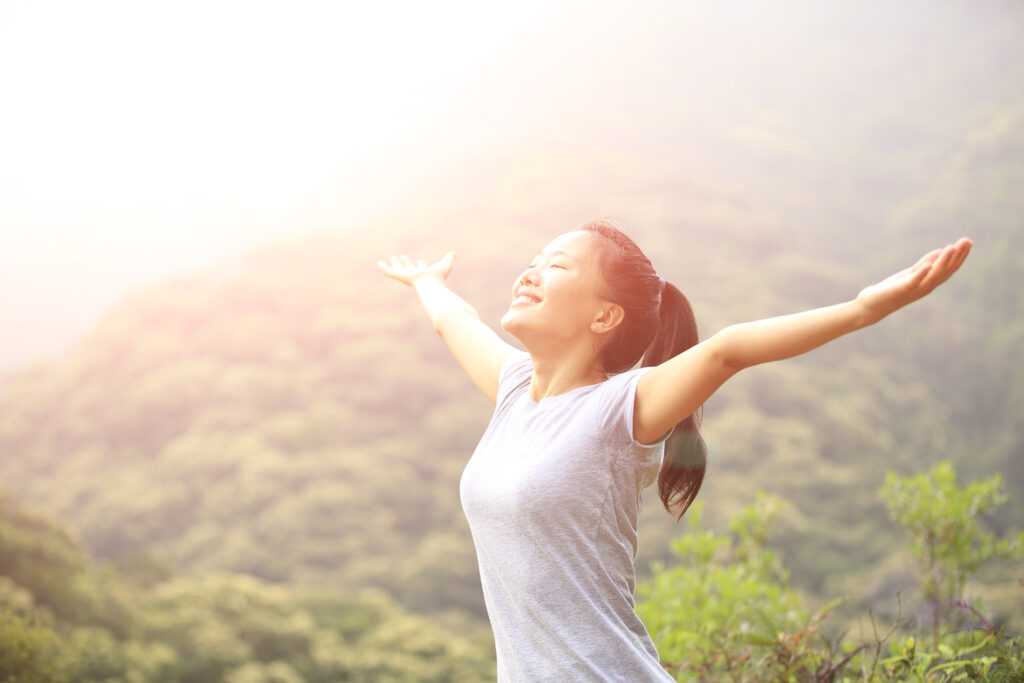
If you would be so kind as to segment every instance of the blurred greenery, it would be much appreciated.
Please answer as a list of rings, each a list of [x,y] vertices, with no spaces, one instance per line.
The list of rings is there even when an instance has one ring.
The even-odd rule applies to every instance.
[[[729,324],[837,303],[964,234],[976,243],[962,269],[930,296],[881,322],[802,356],[742,371],[707,402],[703,417],[710,467],[696,507],[676,526],[650,488],[645,492],[637,570],[664,608],[642,612],[672,662],[718,633],[733,653],[754,645],[723,625],[746,623],[755,634],[796,633],[827,607],[827,624],[855,624],[867,612],[895,624],[898,595],[920,585],[923,604],[969,595],[981,601],[988,621],[1020,631],[1024,594],[1007,565],[1011,530],[1024,527],[1024,225],[1024,100],[1014,93],[926,119],[887,102],[881,89],[862,138],[832,139],[826,155],[753,117],[748,128],[706,130],[704,144],[722,146],[713,166],[686,161],[678,138],[631,155],[587,146],[513,146],[455,175],[424,179],[420,199],[386,221],[251,249],[233,270],[213,268],[147,286],[109,310],[63,358],[34,364],[0,377],[0,479],[5,495],[0,540],[0,680],[250,681],[335,680],[488,680],[493,654],[472,542],[458,499],[458,478],[492,411],[427,322],[412,291],[380,275],[375,261],[400,252],[427,259],[458,251],[450,283],[497,331],[517,274],[549,239],[613,208],[660,272],[689,296],[703,339]],[[956,511],[941,497],[953,468],[985,491],[1003,490],[1007,506],[990,493]],[[946,462],[951,466],[909,487],[878,496],[882,486]],[[889,652],[911,672],[923,647],[920,635]],[[615,201],[593,196],[594,185],[612,177]],[[717,666],[712,654],[693,654],[689,667]],[[920,620],[935,654],[934,616]],[[946,535],[927,540],[942,519]],[[758,621],[757,605],[776,619]],[[969,644],[941,641],[958,652]]]
[[[985,617],[990,608],[979,596],[964,596],[963,581],[986,564],[999,559],[1024,560],[1024,530],[1009,538],[998,539],[974,518],[1006,499],[998,477],[960,487],[951,464],[944,460],[927,473],[904,478],[889,470],[880,494],[889,505],[893,520],[912,535],[914,552],[923,552],[930,560],[919,567],[917,579],[924,605],[932,608],[929,620],[897,614],[891,619],[870,614],[871,632],[853,639],[847,635],[854,624],[837,622],[832,612],[848,598],[839,595],[810,613],[801,594],[791,589],[782,560],[766,544],[787,501],[761,491],[731,521],[728,535],[701,528],[703,501],[696,501],[685,532],[671,542],[678,563],[670,568],[656,562],[653,580],[639,584],[637,610],[655,640],[663,665],[681,681],[936,681],[1024,681],[1024,633]],[[953,580],[952,590],[936,590],[936,576]],[[1013,582],[1019,604],[1023,576]],[[980,546],[988,550],[980,553],[969,549]],[[932,638],[914,637],[928,631]]]
[[[458,477],[492,410],[433,332],[411,291],[377,273],[375,259],[400,250],[430,256],[435,245],[413,239],[401,248],[374,232],[348,241],[326,235],[255,250],[236,274],[201,273],[154,285],[112,309],[63,360],[26,367],[0,385],[0,475],[11,495],[59,519],[91,554],[120,566],[152,558],[172,572],[225,571],[249,574],[267,581],[382,589],[416,613],[455,609],[486,620],[472,543],[457,497]],[[878,324],[796,358],[748,369],[732,379],[706,403],[704,429],[711,464],[702,493],[710,526],[720,529],[758,487],[794,503],[780,520],[776,544],[785,554],[796,586],[821,600],[845,591],[865,596],[842,610],[888,601],[888,587],[908,581],[908,562],[895,552],[902,540],[887,523],[885,505],[873,495],[886,468],[905,474],[947,457],[972,478],[1000,471],[1011,499],[1024,498],[1021,421],[1024,323],[1019,293],[1005,290],[1005,281],[1022,281],[1020,234],[965,230],[977,243],[963,269],[930,296]],[[894,237],[886,255],[860,266],[829,261],[811,244],[779,254],[780,265],[756,264],[758,241],[741,233],[701,246],[710,261],[733,264],[727,276],[713,277],[695,254],[672,252],[666,235],[650,234],[651,256],[690,294],[705,338],[730,322],[834,303],[937,244],[911,234]],[[450,282],[497,328],[513,275],[550,233],[537,227],[482,268],[471,244],[461,252]],[[651,490],[645,492],[638,571],[644,577],[651,560],[667,561],[676,527]],[[991,511],[993,529],[1024,525],[1024,506],[1010,505]],[[791,287],[771,280],[813,270],[821,286]],[[838,228],[826,238],[850,239]],[[980,573],[979,583],[1000,578]]]
[[[152,563],[137,565],[139,571],[119,570],[88,558],[56,524],[3,498],[0,507],[0,681],[74,683],[125,681],[141,683],[389,681],[470,682],[492,680],[495,665],[489,631],[454,609],[430,619],[411,614],[380,589],[345,590],[279,585],[242,574],[210,573],[181,576],[159,575]],[[1024,636],[984,616],[991,609],[980,599],[965,600],[963,581],[993,559],[1024,559],[1024,531],[1011,538],[998,538],[973,520],[973,515],[1006,500],[998,478],[959,488],[949,462],[942,462],[926,475],[903,478],[889,471],[882,494],[891,505],[894,519],[912,535],[915,552],[921,539],[940,539],[927,557],[941,558],[939,575],[957,577],[955,592],[935,592],[936,567],[927,563],[918,569],[922,596],[933,608],[931,624],[908,618],[872,620],[873,638],[856,641],[836,632],[830,614],[846,597],[835,598],[811,614],[777,553],[767,546],[780,512],[790,504],[762,491],[730,521],[728,535],[701,527],[705,501],[697,500],[686,518],[686,528],[671,544],[677,560],[671,567],[656,561],[651,580],[637,584],[637,611],[653,636],[664,666],[679,680],[785,681],[1024,680]],[[990,552],[963,552],[979,543]],[[924,628],[933,638],[915,638]]]
[[[429,619],[409,613],[381,590],[342,591],[277,585],[243,574],[218,573],[156,578],[152,571],[127,572],[90,560],[53,522],[17,507],[6,498],[0,506],[0,663],[0,681],[134,682],[273,681],[426,681],[465,682],[485,680],[494,668],[490,631],[455,611]]]

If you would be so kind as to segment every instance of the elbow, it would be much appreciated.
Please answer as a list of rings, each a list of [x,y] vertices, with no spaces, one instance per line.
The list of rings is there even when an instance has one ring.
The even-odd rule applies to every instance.
[[[454,317],[462,317],[469,316],[479,320],[480,316],[476,309],[469,305],[465,305],[457,308],[448,309],[435,316],[433,320],[433,326],[436,333],[442,337],[444,337],[445,330],[450,320]]]
[[[716,333],[712,338],[713,355],[721,366],[733,374],[739,371],[744,367],[739,358],[733,353],[734,347],[731,342],[734,326],[730,325]]]

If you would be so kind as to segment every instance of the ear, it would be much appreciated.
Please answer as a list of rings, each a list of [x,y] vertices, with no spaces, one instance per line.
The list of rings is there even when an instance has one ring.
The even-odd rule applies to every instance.
[[[611,302],[603,302],[598,310],[597,314],[590,324],[590,330],[601,335],[609,332],[622,322],[624,318],[624,309],[618,304]]]

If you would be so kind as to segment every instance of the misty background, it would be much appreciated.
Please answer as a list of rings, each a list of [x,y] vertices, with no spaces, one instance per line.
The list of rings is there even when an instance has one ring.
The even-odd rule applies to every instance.
[[[703,428],[710,464],[700,495],[707,526],[720,530],[763,490],[792,502],[771,536],[798,592],[812,605],[849,595],[837,619],[852,626],[869,609],[884,620],[896,619],[896,596],[915,587],[915,562],[877,494],[887,470],[911,475],[949,458],[965,482],[1000,475],[1009,500],[982,521],[998,535],[1024,527],[1024,224],[1024,7],[1019,2],[793,3],[372,3],[0,3],[0,406],[0,606],[47,607],[58,624],[74,626],[81,652],[113,652],[141,666],[138,680],[320,680],[379,680],[385,662],[416,680],[489,680],[495,663],[472,542],[458,499],[458,479],[492,412],[435,333],[412,290],[380,274],[376,260],[403,253],[427,261],[457,251],[449,282],[499,332],[515,278],[550,239],[598,217],[616,221],[693,304],[701,340],[730,324],[835,304],[963,236],[975,243],[962,268],[929,296],[873,326],[800,356],[741,372],[705,403]],[[637,569],[640,585],[651,578],[653,562],[677,563],[669,545],[681,532],[650,488],[644,491]],[[988,567],[969,584],[998,618],[1021,629],[1020,563]]]
[[[3,230],[1,327],[13,331],[0,346],[0,365],[9,368],[62,353],[126,292],[167,275],[230,262],[245,246],[318,230],[344,234],[371,226],[397,235],[428,231],[440,240],[419,256],[438,257],[455,243],[436,222],[456,211],[475,216],[480,230],[502,231],[497,215],[540,223],[554,235],[597,213],[615,214],[646,230],[688,217],[685,202],[713,198],[718,214],[772,243],[795,248],[826,219],[863,238],[853,263],[869,253],[885,257],[886,226],[913,218],[915,198],[940,189],[972,141],[1019,122],[1022,10],[1017,2],[860,4],[794,3],[519,3],[495,6],[473,3],[340,5],[333,3],[44,3],[9,2],[0,9],[0,83],[6,104],[0,111],[0,226]],[[618,194],[641,184],[651,193],[642,206],[625,206]],[[545,214],[516,214],[535,201],[533,183],[543,185]],[[961,231],[983,240],[985,225],[963,225]],[[899,264],[934,245],[922,239],[916,252],[898,255]]]

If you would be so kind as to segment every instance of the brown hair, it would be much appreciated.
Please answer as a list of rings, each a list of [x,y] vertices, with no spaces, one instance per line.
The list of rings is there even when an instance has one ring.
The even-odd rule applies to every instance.
[[[598,267],[609,290],[603,297],[622,306],[625,313],[623,321],[612,331],[612,337],[602,350],[601,359],[605,371],[613,374],[632,369],[640,361],[640,367],[657,365],[698,343],[699,339],[694,313],[687,298],[678,288],[658,275],[651,262],[631,239],[608,220],[597,220],[578,228],[606,238],[598,241]],[[665,456],[658,477],[658,491],[664,507],[679,520],[696,497],[703,481],[706,465],[706,446],[698,430],[702,417],[702,406],[677,424],[665,444]]]

